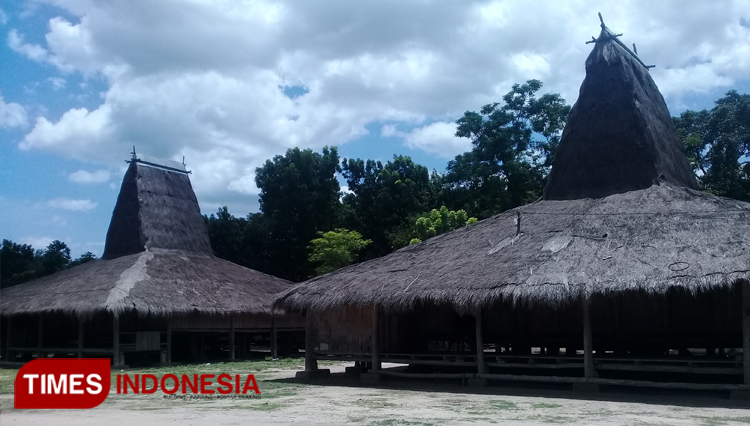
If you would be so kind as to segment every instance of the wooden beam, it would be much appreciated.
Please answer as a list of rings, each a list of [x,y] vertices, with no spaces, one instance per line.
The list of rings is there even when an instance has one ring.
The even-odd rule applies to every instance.
[[[746,385],[750,385],[750,281],[742,281],[742,322],[743,344],[743,362],[744,382]]]
[[[591,324],[590,311],[590,302],[588,298],[584,298],[582,301],[583,313],[583,329],[584,351],[584,376],[587,378],[593,378],[598,377],[594,366],[593,351],[593,345]]]
[[[311,372],[317,370],[317,363],[314,352],[315,342],[315,320],[313,312],[308,309],[305,314],[306,321],[305,338],[305,371]]]
[[[229,351],[229,356],[230,360],[234,360],[235,358],[235,327],[233,317],[234,316],[230,315],[230,328]]]
[[[169,316],[167,319],[166,343],[166,363],[172,363],[172,326],[171,319]]]
[[[119,345],[119,317],[115,314],[113,314],[113,352],[112,365],[115,366],[121,365]]]
[[[37,354],[37,358],[42,358],[43,338],[43,314],[40,314],[39,317],[38,325]]]
[[[478,373],[482,374],[487,372],[486,367],[484,353],[483,333],[482,320],[482,312],[481,308],[477,308],[475,315],[476,348],[477,355],[476,361]]]
[[[12,317],[7,317],[6,322],[7,322],[6,333],[7,333],[6,338],[5,357],[4,361],[9,363],[11,354],[10,349],[11,345],[12,323]]]
[[[271,317],[271,333],[270,337],[271,351],[271,355],[272,359],[277,358],[277,333],[275,316],[273,314]]]
[[[78,319],[79,326],[78,329],[78,344],[77,357],[82,359],[83,355],[84,333],[84,320],[83,318],[79,316]]]
[[[377,306],[373,306],[373,315],[372,317],[373,323],[371,345],[372,366],[372,370],[381,370],[381,366],[379,350],[379,309]]]

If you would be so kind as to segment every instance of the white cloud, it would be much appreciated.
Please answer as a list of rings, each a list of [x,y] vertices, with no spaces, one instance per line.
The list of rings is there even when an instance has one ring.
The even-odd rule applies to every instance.
[[[5,103],[1,94],[0,97],[0,127],[7,128],[11,128],[18,127],[22,128],[27,126],[28,122],[26,109],[21,105],[17,103]]]
[[[87,199],[73,199],[67,198],[61,197],[63,198],[57,198],[47,201],[47,205],[54,208],[75,211],[87,211],[95,209],[98,203]]]
[[[105,170],[98,170],[93,172],[89,172],[84,170],[79,170],[72,173],[68,177],[70,181],[78,183],[103,183],[108,181],[110,177],[109,171]]]
[[[44,236],[40,237],[36,236],[27,236],[19,238],[19,244],[28,244],[32,246],[36,250],[43,249],[47,247],[55,238]]]
[[[87,79],[102,78],[108,84],[99,107],[73,108],[58,117],[39,117],[18,147],[22,149],[51,151],[67,157],[105,164],[119,164],[135,143],[140,153],[179,160],[184,155],[194,174],[193,182],[201,203],[223,205],[256,193],[254,171],[263,161],[293,146],[318,149],[324,145],[340,145],[364,135],[369,123],[386,122],[415,131],[399,135],[408,146],[449,157],[468,148],[469,141],[453,137],[454,122],[465,111],[499,100],[512,84],[539,77],[545,84],[543,91],[559,92],[573,103],[584,74],[584,61],[591,47],[582,43],[599,33],[596,11],[601,11],[608,25],[628,44],[635,42],[644,61],[658,65],[651,73],[666,95],[709,90],[750,78],[750,31],[739,22],[750,18],[750,5],[745,1],[720,0],[714,2],[625,0],[607,5],[592,1],[535,3],[531,14],[528,1],[418,2],[290,2],[209,0],[188,3],[111,1],[89,2],[84,0],[58,4],[76,19],[57,17],[50,19],[45,46],[26,43],[16,30],[10,30],[8,42],[13,50],[37,61],[51,63],[64,73],[80,73]],[[309,91],[290,100],[281,88],[300,85]]]
[[[471,143],[469,139],[465,138],[460,138],[455,136],[456,126],[455,122],[436,122],[425,126],[413,129],[410,133],[398,131],[395,125],[386,125],[381,128],[381,136],[387,137],[393,136],[402,138],[407,146],[416,149],[420,149],[440,156],[446,158],[452,158],[459,154],[471,149]]]
[[[32,60],[39,62],[46,61],[48,58],[48,51],[39,45],[35,44],[28,44],[23,42],[23,35],[20,34],[14,29],[9,32],[8,40],[8,44],[11,49],[27,57]]]
[[[58,77],[51,77],[47,79],[49,81],[55,91],[65,88],[66,83],[65,79]]]

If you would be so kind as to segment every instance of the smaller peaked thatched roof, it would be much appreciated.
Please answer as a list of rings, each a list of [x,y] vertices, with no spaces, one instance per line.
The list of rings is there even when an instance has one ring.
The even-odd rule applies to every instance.
[[[398,251],[381,258],[340,269],[298,285],[277,299],[274,308],[326,310],[346,305],[377,305],[387,309],[405,309],[422,302],[449,303],[461,310],[486,305],[499,300],[558,304],[585,296],[633,290],[662,293],[675,286],[693,292],[750,279],[750,204],[699,192],[662,97],[643,63],[615,39],[614,35],[602,23],[602,32],[586,62],[587,74],[562,136],[543,199]],[[520,213],[520,235],[515,221]]]
[[[134,159],[126,172],[107,236],[104,258],[3,290],[0,299],[0,312],[5,315],[56,311],[86,316],[99,311],[118,313],[130,310],[143,314],[164,315],[197,312],[216,314],[245,313],[269,313],[274,295],[291,287],[291,282],[213,257],[206,228],[187,174],[176,170],[153,166]]]

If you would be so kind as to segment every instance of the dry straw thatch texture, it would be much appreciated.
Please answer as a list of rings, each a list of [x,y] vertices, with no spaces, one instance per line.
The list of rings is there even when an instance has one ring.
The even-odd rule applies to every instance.
[[[701,193],[683,152],[664,100],[642,62],[615,41],[606,26],[586,62],[587,75],[563,135],[543,199],[368,262],[350,266],[298,285],[277,299],[274,308],[326,310],[348,305],[377,305],[391,310],[405,309],[422,302],[449,303],[463,311],[502,300],[558,305],[585,296],[635,290],[662,293],[675,286],[694,292],[750,279],[750,204]],[[518,235],[516,220],[519,213],[521,224]]]
[[[212,314],[251,313],[269,313],[274,295],[291,287],[291,282],[240,266],[213,256],[206,229],[196,198],[186,174],[147,166],[133,161],[126,173],[110,225],[103,258],[64,271],[3,290],[0,299],[0,312],[5,315],[56,311],[80,315],[89,315],[101,311],[116,313],[132,310],[140,314],[163,315],[197,312]]]
[[[365,306],[374,304],[389,309],[404,309],[424,301],[451,303],[461,309],[470,309],[502,299],[557,304],[586,295],[633,290],[664,292],[673,285],[696,291],[719,285],[728,285],[739,279],[750,279],[750,204],[709,195],[689,189],[665,184],[597,199],[563,200],[542,200],[402,249],[382,258],[343,268],[335,272],[315,278],[295,287],[277,300],[275,307],[297,310],[305,309],[326,310],[350,304]],[[517,236],[516,211],[521,213],[521,233]]]

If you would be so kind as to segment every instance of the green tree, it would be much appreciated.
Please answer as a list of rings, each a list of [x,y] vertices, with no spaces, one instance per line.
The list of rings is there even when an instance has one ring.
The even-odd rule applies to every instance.
[[[245,249],[242,243],[242,238],[246,225],[246,221],[241,218],[237,218],[229,213],[227,205],[218,209],[217,213],[209,216],[204,215],[204,220],[206,223],[213,253],[218,257],[239,264],[243,264],[243,253]]]
[[[414,221],[412,226],[407,234],[409,237],[408,244],[415,244],[440,234],[454,230],[473,223],[477,223],[477,218],[468,216],[464,210],[453,211],[442,205],[440,209],[434,209],[430,212],[420,216]],[[402,236],[401,245],[406,245]]]
[[[318,265],[315,269],[315,273],[318,275],[334,271],[355,261],[359,252],[373,241],[363,239],[360,233],[341,228],[338,228],[332,231],[318,233],[322,237],[311,240],[309,248],[310,252],[309,258],[310,262]]]
[[[750,201],[750,94],[741,94],[732,90],[716,102],[713,110],[685,111],[678,117],[673,117],[678,134],[682,139],[690,162],[703,189],[717,195],[743,200]]]
[[[366,258],[381,256],[392,251],[391,238],[393,233],[410,224],[410,218],[434,207],[436,203],[436,191],[427,168],[413,162],[409,156],[394,156],[393,160],[383,164],[379,161],[355,159],[342,160],[342,173],[352,193],[344,196],[343,201],[346,211],[350,212],[345,222],[348,227],[355,229],[374,242],[363,255]]]
[[[340,187],[335,174],[340,170],[337,149],[325,147],[320,154],[309,150],[289,149],[284,156],[279,155],[265,162],[263,166],[256,169],[256,183],[260,190],[260,207],[269,233],[268,256],[276,260],[270,265],[271,273],[297,282],[308,277],[311,271],[308,261],[307,248],[311,240],[315,238],[318,232],[332,230],[339,219],[341,212],[341,204],[339,200]]]
[[[444,178],[441,200],[453,208],[465,209],[470,215],[483,218],[529,202],[539,197],[543,189],[545,178],[548,172],[569,113],[570,108],[559,94],[546,94],[537,99],[536,94],[543,86],[539,80],[529,80],[524,85],[515,84],[510,92],[503,96],[503,104],[495,103],[486,105],[478,112],[468,111],[457,122],[456,136],[471,139],[473,146],[472,150],[458,156],[447,165],[448,172]]]
[[[35,252],[32,246],[27,244],[18,244],[10,240],[3,239],[0,251],[0,286],[4,288],[30,280],[35,277]]]
[[[96,255],[89,251],[87,251],[79,257],[71,261],[69,265],[68,266],[69,268],[83,264],[97,259]]]
[[[64,242],[58,240],[54,240],[49,244],[45,250],[37,252],[36,256],[37,258],[36,276],[40,277],[52,274],[67,268],[71,261],[70,250]]]

